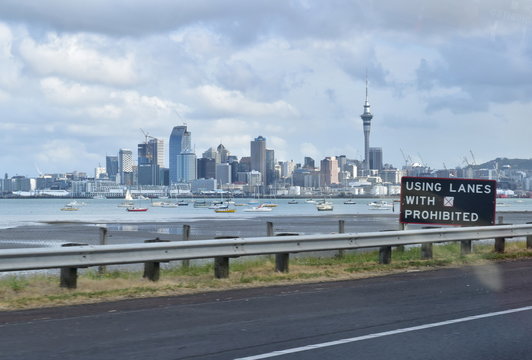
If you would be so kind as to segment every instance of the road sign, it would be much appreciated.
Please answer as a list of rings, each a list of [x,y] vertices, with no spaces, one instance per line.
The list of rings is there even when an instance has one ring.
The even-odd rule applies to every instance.
[[[401,201],[400,223],[477,226],[492,225],[495,223],[496,180],[445,178],[401,177]]]

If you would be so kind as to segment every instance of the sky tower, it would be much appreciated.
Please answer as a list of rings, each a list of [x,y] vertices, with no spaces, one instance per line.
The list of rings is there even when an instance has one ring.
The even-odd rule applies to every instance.
[[[368,99],[368,81],[366,75],[366,97],[364,107],[364,111],[360,118],[363,120],[364,142],[364,148],[365,152],[364,163],[364,170],[366,171],[366,175],[369,175],[370,166],[369,155],[369,141],[371,122],[373,116],[371,112],[370,105]]]

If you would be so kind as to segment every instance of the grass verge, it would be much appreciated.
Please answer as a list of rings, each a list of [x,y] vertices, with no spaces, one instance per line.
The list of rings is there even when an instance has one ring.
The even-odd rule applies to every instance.
[[[365,278],[409,271],[420,271],[448,267],[455,267],[484,264],[495,261],[519,259],[532,257],[532,251],[526,249],[524,242],[511,242],[506,244],[505,254],[494,253],[492,244],[475,244],[472,255],[460,256],[460,245],[456,243],[439,244],[433,247],[433,260],[420,260],[420,247],[413,247],[401,252],[393,250],[391,265],[378,264],[378,251],[368,252],[349,252],[340,257],[308,257],[291,259],[289,273],[274,273],[275,258],[271,256],[231,263],[229,279],[215,280],[213,265],[191,266],[187,268],[181,267],[178,261],[174,267],[161,270],[160,282],[153,282],[143,279],[141,272],[129,271],[110,271],[100,275],[96,270],[88,270],[79,276],[77,290],[60,289],[58,276],[48,275],[23,276],[13,275],[6,276],[0,279],[0,310],[9,310],[78,304],[144,297],[177,295],[231,289],[272,285],[304,283]]]

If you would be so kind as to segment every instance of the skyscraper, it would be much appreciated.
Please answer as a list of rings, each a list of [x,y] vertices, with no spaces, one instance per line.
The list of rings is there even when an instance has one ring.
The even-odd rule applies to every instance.
[[[118,173],[118,156],[106,156],[106,171],[108,176],[110,180],[115,181]]]
[[[191,152],[191,133],[187,131],[187,126],[175,126],[172,131],[170,136],[169,143],[169,161],[170,183],[178,183],[177,162],[177,156],[184,152]]]
[[[250,144],[251,166],[251,170],[260,171],[262,178],[262,184],[265,185],[266,183],[266,140],[263,136],[259,136],[253,140]]]
[[[270,149],[266,149],[266,178],[265,185],[271,185],[275,182],[276,178],[275,165],[275,154],[274,150]]]
[[[329,186],[332,184],[339,184],[338,177],[338,162],[336,157],[327,157],[321,161],[320,165],[321,185]]]
[[[366,98],[364,106],[364,111],[361,117],[363,122],[364,140],[364,147],[365,153],[364,162],[364,169],[366,172],[365,176],[369,173],[370,167],[370,160],[369,147],[370,149],[369,141],[371,122],[373,117],[368,99],[368,82],[366,77]]]
[[[371,170],[382,170],[383,168],[383,159],[382,148],[380,147],[371,147],[370,150],[370,155],[369,159],[370,167]]]
[[[197,178],[197,174],[196,170],[197,162],[196,155],[191,151],[184,151],[176,157],[177,174],[177,178],[176,183],[183,183],[188,182]]]
[[[120,149],[118,156],[118,165],[120,177],[120,183],[124,185],[132,185],[133,161],[133,155],[131,150],[127,149]]]

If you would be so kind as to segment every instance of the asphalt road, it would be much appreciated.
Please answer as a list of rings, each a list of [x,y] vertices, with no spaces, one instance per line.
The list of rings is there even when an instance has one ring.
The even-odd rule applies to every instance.
[[[238,358],[315,359],[532,359],[532,282],[532,261],[525,260],[474,267],[410,273],[362,280],[232,291],[176,297],[132,300],[110,303],[15,312],[0,312],[0,359],[114,359],[233,359]]]

